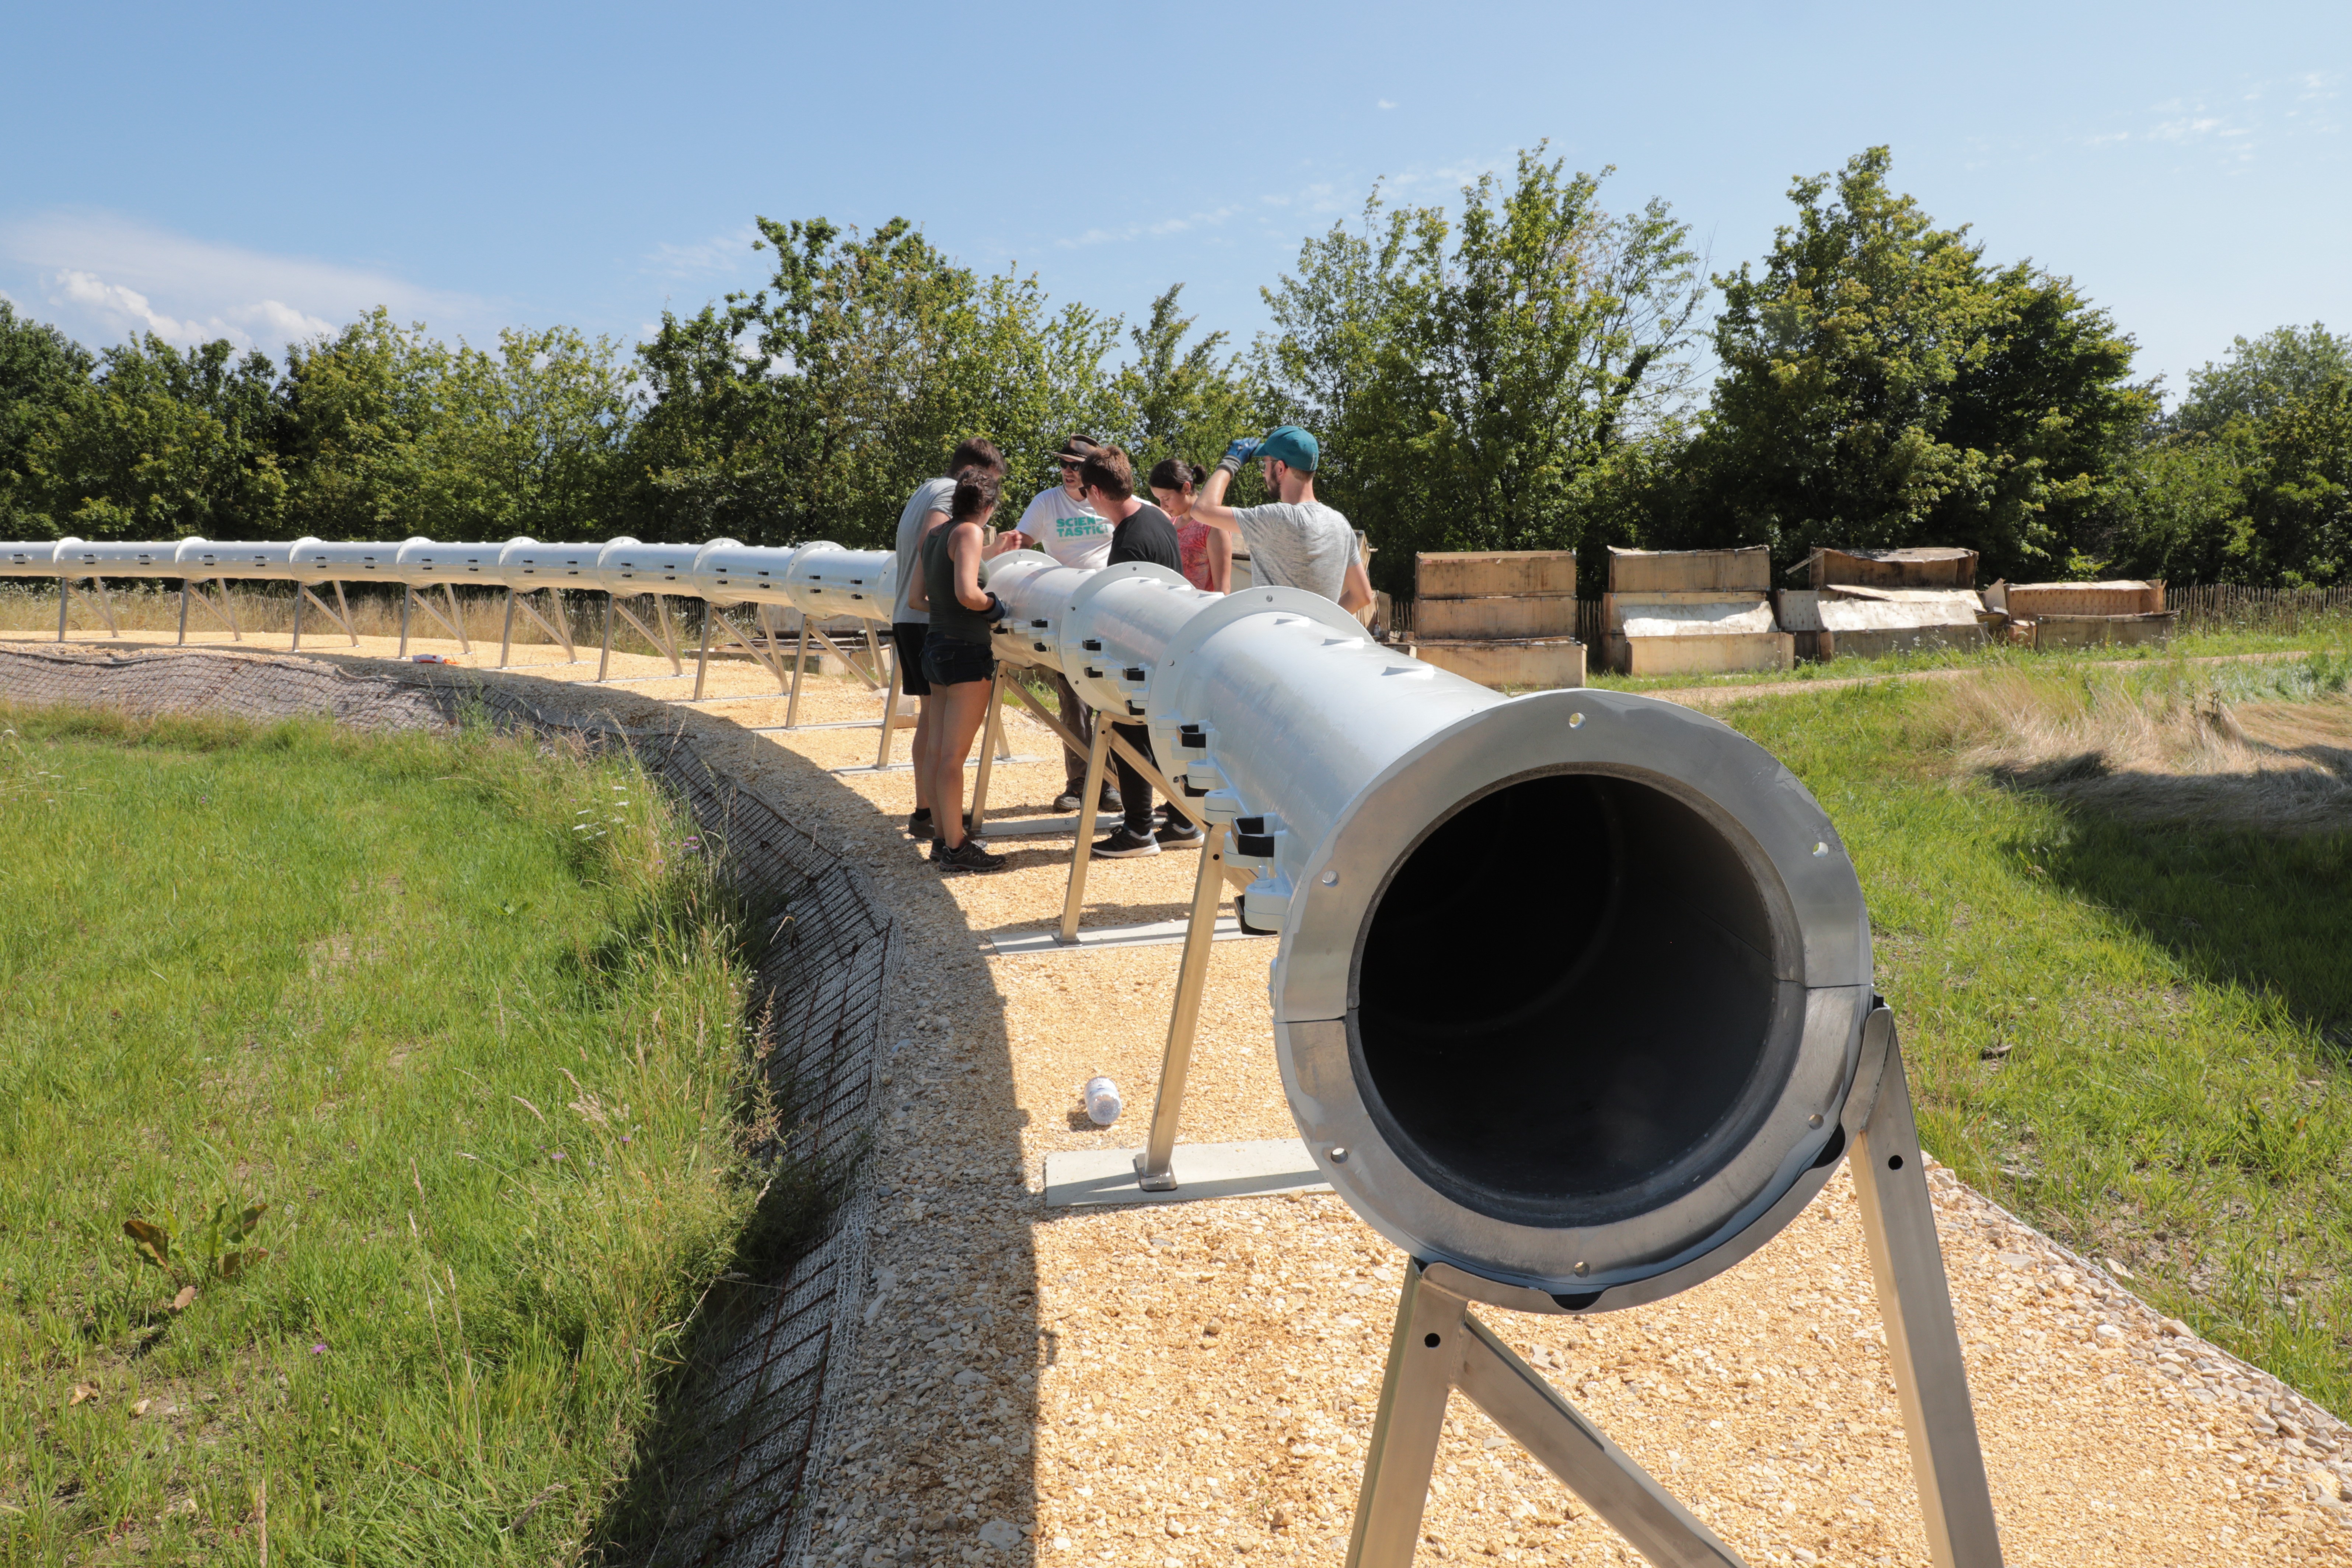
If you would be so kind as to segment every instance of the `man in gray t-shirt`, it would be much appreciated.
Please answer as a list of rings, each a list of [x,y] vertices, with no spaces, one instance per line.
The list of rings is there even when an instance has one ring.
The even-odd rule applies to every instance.
[[[1296,426],[1282,426],[1260,439],[1234,441],[1192,506],[1191,518],[1240,536],[1249,553],[1255,584],[1300,588],[1331,598],[1352,614],[1373,602],[1368,577],[1357,555],[1355,536],[1343,514],[1316,500],[1312,488],[1320,448],[1314,437]],[[1280,500],[1252,508],[1230,509],[1222,503],[1233,478],[1253,456],[1263,461],[1266,485]]]

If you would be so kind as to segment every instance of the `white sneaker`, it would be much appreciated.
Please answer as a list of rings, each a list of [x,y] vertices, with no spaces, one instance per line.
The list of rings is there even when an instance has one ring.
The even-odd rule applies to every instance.
[[[1092,853],[1095,857],[1112,858],[1132,858],[1161,854],[1162,847],[1156,837],[1148,834],[1139,835],[1123,824],[1113,834],[1093,845]]]

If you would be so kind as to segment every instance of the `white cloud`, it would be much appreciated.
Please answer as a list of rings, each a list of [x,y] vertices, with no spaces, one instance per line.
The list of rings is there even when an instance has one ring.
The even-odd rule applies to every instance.
[[[443,335],[495,329],[497,313],[477,298],[424,289],[386,272],[308,258],[278,255],[189,237],[110,213],[55,212],[0,221],[0,265],[16,297],[41,299],[65,330],[96,343],[117,340],[127,332],[147,331],[183,345],[220,338],[276,353],[290,342],[330,332],[381,304],[403,321],[423,319]]]
[[[1396,109],[1398,105],[1395,101],[1383,99],[1376,101],[1376,107],[1382,110],[1389,110]]]

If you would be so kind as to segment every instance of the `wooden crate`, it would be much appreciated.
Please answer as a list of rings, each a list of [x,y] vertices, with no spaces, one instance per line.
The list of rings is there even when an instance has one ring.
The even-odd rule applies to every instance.
[[[2130,646],[2161,644],[2170,640],[2177,618],[2171,612],[2126,616],[2040,615],[2031,620],[2032,647],[2040,652],[2104,646]]]
[[[1416,602],[1413,626],[1415,637],[1444,639],[1573,637],[1576,628],[1578,600],[1566,595],[1511,596],[1497,595],[1468,598],[1419,598]]]
[[[1858,585],[1888,588],[1972,588],[1979,553],[1957,547],[1916,547],[1884,551],[1845,551],[1824,548],[1815,550],[1808,562],[1810,587],[1816,590],[1835,585]]]
[[[1481,638],[1454,640],[1419,640],[1412,646],[1415,658],[1492,689],[1550,689],[1580,687],[1585,683],[1586,647],[1572,638],[1511,639]]]
[[[1630,638],[1611,633],[1604,645],[1611,667],[1629,675],[1713,674],[1761,669],[1786,669],[1793,667],[1795,638],[1790,634],[1778,631],[1721,635]]]
[[[1770,622],[1769,597],[1765,591],[1729,591],[1717,589],[1620,592],[1606,593],[1601,599],[1601,622],[1607,634],[1622,634],[1628,618],[1641,618],[1645,611],[1670,618],[1682,618],[1676,612],[1685,613],[1698,626],[1706,618],[1698,613],[1713,606],[1726,606],[1717,614],[1753,618],[1759,610],[1764,611],[1763,621]],[[1690,636],[1723,635],[1696,629]],[[1768,625],[1747,629],[1768,630]]]
[[[1760,545],[1729,550],[1677,552],[1650,552],[1611,547],[1609,590],[1613,593],[1671,592],[1721,590],[1765,592],[1771,587],[1769,551]]]
[[[2096,583],[1999,584],[1986,593],[1987,605],[2019,620],[2050,616],[2109,616],[2158,614],[2166,610],[2162,581],[2123,580]]]
[[[1415,589],[1418,599],[1464,599],[1499,595],[1557,595],[1573,597],[1576,592],[1576,563],[1573,552],[1474,552],[1419,553],[1415,560]]]

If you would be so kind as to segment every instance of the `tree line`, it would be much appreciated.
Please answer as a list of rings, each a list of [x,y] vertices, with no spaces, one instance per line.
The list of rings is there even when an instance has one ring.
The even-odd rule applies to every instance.
[[[502,331],[495,349],[447,344],[382,310],[274,360],[220,341],[184,350],[149,334],[93,353],[0,300],[0,534],[11,537],[601,537],[886,543],[904,497],[967,434],[994,438],[1018,480],[1053,481],[1050,455],[1074,429],[1117,440],[1139,458],[1212,461],[1233,436],[1295,421],[1322,438],[1318,492],[1370,535],[1380,585],[1409,594],[1412,553],[1427,550],[1576,549],[1595,584],[1604,548],[1767,544],[1785,567],[1816,546],[1967,545],[2009,579],[2110,574],[2292,587],[2352,581],[2352,338],[2313,324],[2237,340],[2166,411],[2156,383],[2133,379],[2134,341],[2073,281],[2021,260],[2003,263],[1892,188],[1884,147],[1791,185],[1792,214],[1763,259],[1710,274],[1664,201],[1608,211],[1600,175],[1571,172],[1538,147],[1465,189],[1457,213],[1369,197],[1360,216],[1305,242],[1295,268],[1263,290],[1273,324],[1244,348],[1181,313],[1179,284],[1136,322],[1045,295],[1034,277],[962,268],[904,218],[865,235],[824,220],[758,221],[769,280],[662,323],[633,350],[565,328]]]

